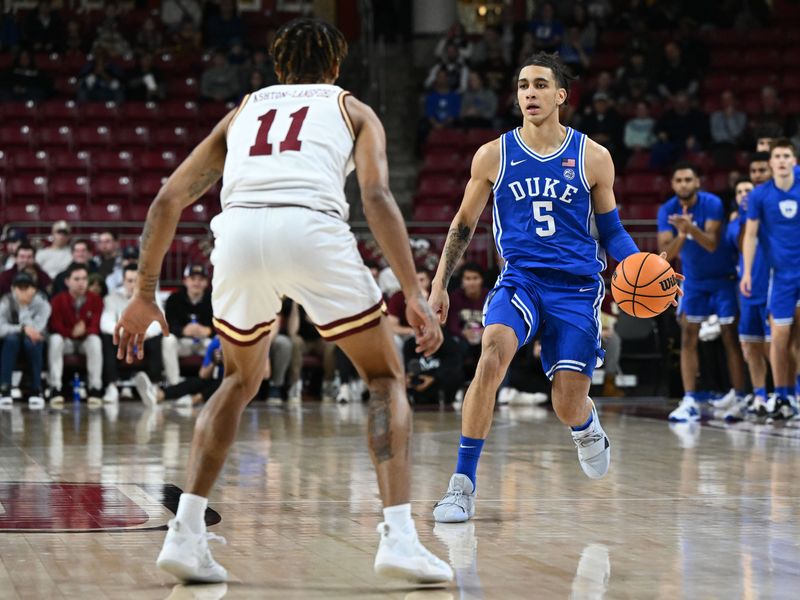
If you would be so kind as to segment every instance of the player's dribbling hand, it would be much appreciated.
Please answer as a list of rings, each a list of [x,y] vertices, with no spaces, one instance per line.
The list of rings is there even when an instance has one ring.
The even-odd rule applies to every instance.
[[[677,293],[675,297],[671,303],[673,307],[678,307],[678,301],[676,300],[684,294],[682,287],[677,287]],[[674,274],[676,279],[679,281],[685,280],[685,278],[682,274],[675,272]],[[659,255],[661,259],[667,260],[667,252],[663,252]]]
[[[144,358],[144,346],[145,334],[153,320],[158,322],[164,335],[169,335],[169,329],[163,313],[156,304],[154,300],[146,300],[134,294],[114,328],[113,342],[118,346],[117,358],[125,361],[129,364],[133,362],[134,356],[134,348],[136,348],[136,358],[140,359]]]
[[[441,325],[446,323],[449,310],[449,296],[446,288],[434,282],[431,287],[431,292],[428,299],[428,302],[433,312],[438,318]]]
[[[416,339],[416,352],[428,357],[435,353],[443,343],[443,335],[440,327],[428,302],[423,298],[422,293],[406,298],[406,317],[408,322],[414,330]]]
[[[740,291],[744,297],[750,297],[752,292],[752,284],[751,275],[743,274],[740,281]]]

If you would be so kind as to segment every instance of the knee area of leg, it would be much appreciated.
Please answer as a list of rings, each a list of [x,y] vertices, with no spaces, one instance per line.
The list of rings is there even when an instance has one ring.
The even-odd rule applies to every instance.
[[[232,388],[234,394],[243,397],[247,397],[248,400],[256,394],[261,384],[261,373],[248,376],[243,376],[239,374],[233,374],[224,378],[228,385]]]

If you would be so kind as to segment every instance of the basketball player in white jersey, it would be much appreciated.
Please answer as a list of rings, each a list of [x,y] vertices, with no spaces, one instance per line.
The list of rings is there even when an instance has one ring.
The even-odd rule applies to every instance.
[[[384,129],[373,111],[334,84],[348,47],[341,33],[331,25],[315,19],[298,19],[283,26],[271,47],[280,84],[254,92],[221,121],[169,178],[150,207],[142,238],[138,290],[115,328],[120,356],[132,361],[135,351],[141,357],[145,332],[151,321],[159,321],[166,335],[167,325],[153,298],[161,267],[182,212],[223,175],[222,212],[210,224],[215,236],[213,290],[214,325],[223,345],[225,379],[197,419],[188,468],[187,484],[156,564],[184,581],[221,582],[227,579],[227,571],[211,557],[204,520],[207,498],[234,440],[242,411],[258,390],[268,352],[268,336],[285,295],[302,305],[324,339],[336,342],[352,361],[370,388],[368,440],[384,507],[384,522],[379,525],[380,542],[374,566],[378,574],[421,582],[445,582],[453,579],[451,567],[424,548],[418,540],[410,509],[410,474],[409,443],[412,416],[405,392],[403,369],[393,345],[391,328],[385,315],[381,293],[359,255],[354,237],[347,224],[348,210],[343,190],[346,175],[356,166],[367,221],[407,296],[407,319],[416,331],[418,350],[430,356],[442,343],[442,333],[417,283],[405,225],[389,189]]]

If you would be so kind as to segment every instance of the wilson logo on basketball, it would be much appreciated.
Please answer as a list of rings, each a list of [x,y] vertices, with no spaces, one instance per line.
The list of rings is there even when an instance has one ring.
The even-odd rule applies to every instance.
[[[667,291],[678,284],[674,275],[673,275],[659,282],[662,291]]]

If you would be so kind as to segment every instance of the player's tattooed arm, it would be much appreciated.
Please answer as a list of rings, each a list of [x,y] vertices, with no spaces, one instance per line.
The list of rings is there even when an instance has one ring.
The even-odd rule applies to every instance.
[[[474,230],[464,223],[454,223],[450,228],[443,252],[441,262],[441,274],[442,282],[446,287],[452,276],[472,237]]]

